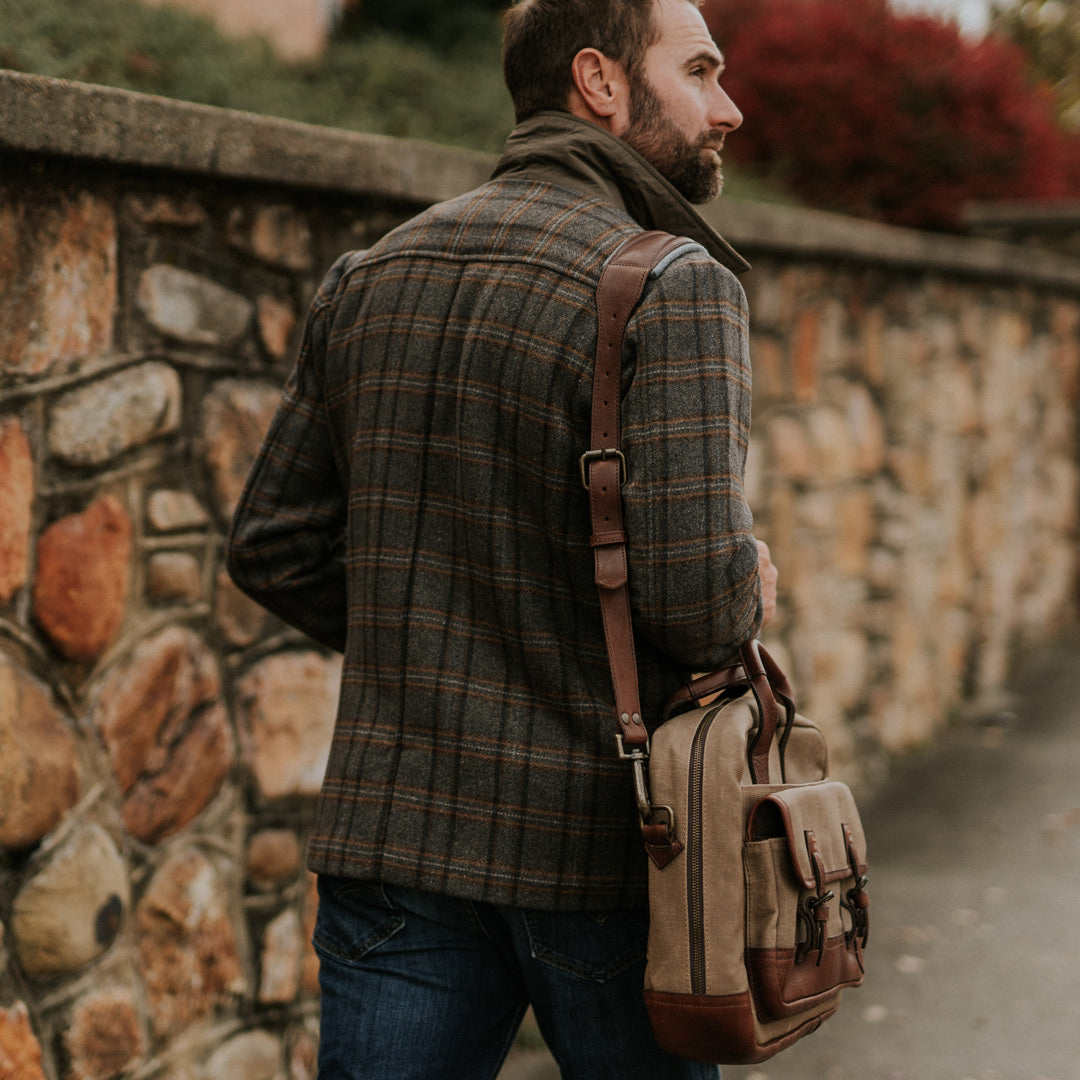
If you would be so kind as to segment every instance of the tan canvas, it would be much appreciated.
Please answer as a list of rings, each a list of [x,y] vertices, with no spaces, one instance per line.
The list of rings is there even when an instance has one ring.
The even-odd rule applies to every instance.
[[[654,734],[649,759],[649,789],[653,806],[667,806],[682,852],[665,866],[650,866],[651,925],[645,991],[658,1038],[667,1049],[684,1056],[723,1063],[760,1062],[816,1027],[836,1009],[841,989],[862,982],[862,920],[865,915],[865,838],[853,797],[845,785],[826,779],[826,749],[820,731],[802,716],[797,717],[787,744],[782,770],[777,737],[770,753],[768,783],[752,783],[746,747],[759,719],[753,695],[741,696],[668,719]],[[751,822],[759,836],[746,835]]]
[[[651,741],[642,719],[628,584],[627,544],[622,508],[619,403],[624,330],[651,271],[684,242],[663,232],[644,232],[628,239],[606,265],[597,288],[597,319],[607,330],[597,338],[589,448],[580,461],[581,479],[589,495],[597,583],[612,679],[620,756],[630,762],[650,872],[650,933],[644,994],[659,1045],[688,1058],[720,1063],[760,1062],[815,1028],[836,1009],[840,988],[860,984],[867,926],[865,837],[849,792],[841,785],[826,783],[827,757],[822,733],[797,712],[786,676],[756,640],[740,646],[740,665],[701,676],[675,695]]]

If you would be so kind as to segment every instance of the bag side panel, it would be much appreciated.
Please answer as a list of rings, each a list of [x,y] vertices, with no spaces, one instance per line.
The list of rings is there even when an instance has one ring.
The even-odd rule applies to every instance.
[[[749,697],[734,702],[717,718],[709,729],[702,780],[700,835],[694,839],[700,842],[704,886],[703,907],[705,955],[705,994],[719,996],[740,992],[749,986],[744,962],[746,902],[745,881],[742,869],[742,849],[748,808],[746,792],[759,790],[756,786],[744,787],[743,780],[748,777],[746,750],[748,736],[756,723],[756,710]]]
[[[691,940],[689,878],[692,845],[701,843],[705,891],[702,915],[708,994],[743,993],[748,987],[743,957],[744,898],[741,865],[741,841],[744,824],[741,783],[746,769],[746,742],[756,720],[749,694],[717,706],[713,705],[683,713],[662,724],[652,735],[649,763],[649,787],[652,804],[671,806],[675,816],[675,831],[685,850],[663,870],[649,864],[650,928],[645,989],[681,994],[691,994]],[[690,762],[695,739],[703,723],[708,723],[701,786],[701,822],[691,822]]]
[[[646,970],[644,980],[645,988],[688,995],[690,991],[689,941],[690,937],[687,895],[686,850],[661,870],[650,861],[648,869],[649,877],[650,922]],[[685,846],[688,811],[687,776],[692,744],[698,725],[708,709],[696,709],[669,720],[658,728],[652,736],[649,763],[649,791],[652,804],[669,806],[674,813],[674,833]]]

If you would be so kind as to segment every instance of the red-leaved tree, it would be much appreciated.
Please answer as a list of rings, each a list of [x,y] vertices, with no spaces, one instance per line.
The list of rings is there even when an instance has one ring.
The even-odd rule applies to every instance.
[[[955,25],[924,16],[900,16],[883,0],[706,0],[702,10],[728,61],[724,85],[745,115],[744,126],[727,142],[730,155],[782,180],[797,197],[812,205],[914,227],[949,230],[959,227],[964,204],[972,200],[1080,197],[1080,139],[1057,126],[1048,88],[1027,82],[1023,52],[1000,38],[967,41]]]

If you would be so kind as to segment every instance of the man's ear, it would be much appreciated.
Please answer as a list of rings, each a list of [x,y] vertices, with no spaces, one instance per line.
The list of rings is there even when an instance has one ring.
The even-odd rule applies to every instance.
[[[622,66],[594,48],[588,47],[578,52],[572,60],[571,69],[573,87],[570,94],[569,111],[617,134],[629,123],[629,84]]]

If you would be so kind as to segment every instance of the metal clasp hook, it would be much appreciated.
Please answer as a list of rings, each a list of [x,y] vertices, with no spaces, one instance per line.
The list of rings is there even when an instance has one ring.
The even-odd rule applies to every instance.
[[[624,747],[623,737],[621,733],[616,733],[619,758],[630,762],[632,767],[635,797],[640,818],[644,824],[650,824],[652,816],[652,808],[649,795],[647,781],[647,766],[649,754],[649,746],[647,742],[644,747],[636,747],[627,752]]]

